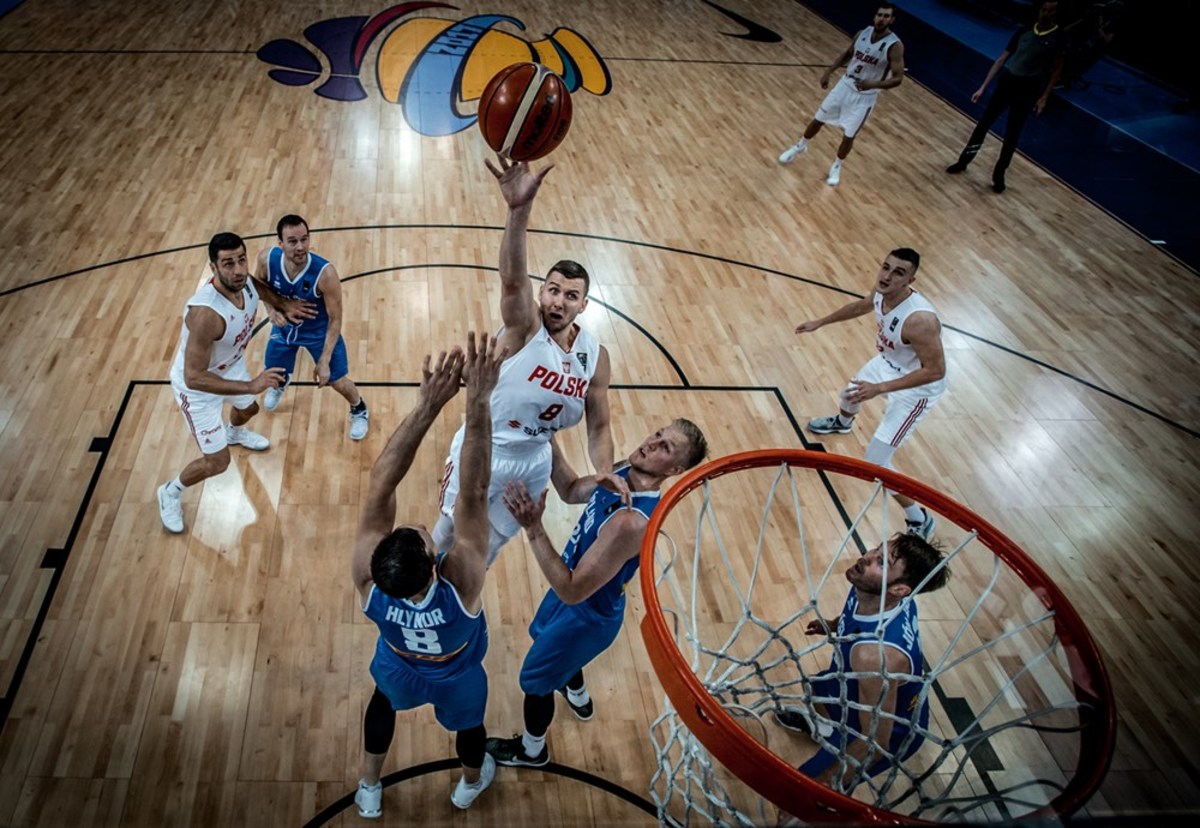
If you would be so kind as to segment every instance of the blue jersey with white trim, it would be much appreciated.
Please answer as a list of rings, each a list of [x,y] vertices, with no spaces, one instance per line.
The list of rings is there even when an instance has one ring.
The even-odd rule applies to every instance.
[[[563,562],[573,571],[596,540],[601,530],[608,520],[622,508],[620,495],[598,486],[590,497],[562,555]],[[625,586],[636,574],[640,559],[639,554],[626,561],[616,575],[583,602],[598,614],[609,617],[623,613],[625,604]],[[648,519],[659,503],[660,492],[631,492],[632,508]],[[627,479],[631,467],[627,465],[613,472],[619,476]]]
[[[440,571],[445,554],[439,556],[438,573],[428,593],[419,604],[409,600],[390,597],[373,584],[363,611],[376,624],[391,653],[408,667],[432,679],[443,679],[454,675],[473,663],[481,662],[487,650],[487,624],[482,608],[475,615],[466,610],[453,584],[441,577]]]
[[[924,664],[919,635],[917,605],[915,600],[907,599],[891,610],[875,615],[859,615],[857,590],[852,588],[838,621],[838,651],[834,653],[830,670],[844,673],[851,672],[851,651],[855,646],[879,647],[879,643],[902,651],[909,660],[908,674],[920,675]],[[916,720],[914,713],[923,681],[904,681],[899,685],[895,714],[902,719]],[[849,679],[846,683],[847,699],[851,702],[858,702],[858,681]]]
[[[268,251],[267,264],[267,282],[280,296],[290,299],[298,299],[314,303],[317,313],[314,318],[276,328],[286,334],[285,341],[293,341],[298,337],[311,338],[315,337],[324,338],[329,320],[324,298],[318,291],[318,281],[325,269],[330,264],[328,260],[310,252],[306,264],[294,278],[288,276],[284,260],[284,251],[279,246]]]

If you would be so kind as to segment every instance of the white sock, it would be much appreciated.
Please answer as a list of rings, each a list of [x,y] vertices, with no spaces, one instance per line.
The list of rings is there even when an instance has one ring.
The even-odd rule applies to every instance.
[[[842,166],[843,160],[836,157],[830,169],[831,174],[832,173],[840,170]]]
[[[925,515],[921,507],[915,504],[903,508],[904,509],[906,521],[912,523],[921,523],[925,520]]]
[[[803,150],[808,147],[808,142],[807,138],[802,137],[794,146],[799,150]]]
[[[178,476],[167,484],[167,492],[173,495],[180,495],[185,488]]]
[[[847,417],[839,412],[836,416],[837,423],[841,426],[849,426],[853,421],[853,416]]]
[[[590,700],[590,696],[585,685],[584,687],[577,691],[568,687],[567,694],[568,699],[573,705],[580,706],[587,704]]]
[[[525,755],[531,758],[538,756],[544,750],[546,738],[544,734],[542,737],[534,737],[528,731],[524,731],[522,738],[522,747]]]

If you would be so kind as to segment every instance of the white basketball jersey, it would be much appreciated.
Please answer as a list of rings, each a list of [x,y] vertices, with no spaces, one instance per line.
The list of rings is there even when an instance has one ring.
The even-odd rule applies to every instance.
[[[571,349],[564,351],[543,325],[522,349],[502,363],[497,384],[491,396],[491,408],[493,424],[493,447],[500,449],[520,450],[546,445],[556,431],[576,425],[584,416],[585,398],[599,359],[600,343],[584,330],[578,329]]]
[[[208,370],[223,377],[227,371],[242,360],[252,333],[258,305],[258,296],[250,280],[242,291],[244,308],[239,308],[217,291],[211,279],[201,287],[185,304],[180,343],[170,373],[170,380],[175,385],[185,388],[184,373],[185,354],[189,336],[186,320],[188,309],[195,307],[209,307],[219,314],[225,322],[224,335],[213,343]]]
[[[915,289],[905,300],[901,302],[889,313],[885,314],[882,308],[882,294],[874,293],[874,307],[877,325],[877,349],[886,361],[903,376],[921,368],[921,362],[912,346],[903,342],[902,335],[904,325],[909,316],[916,312],[932,312],[936,317],[936,311],[932,304]]]
[[[898,36],[893,33],[889,33],[876,42],[872,42],[873,27],[867,27],[857,35],[854,46],[854,52],[843,79],[850,82],[858,80],[880,81],[890,73],[890,66],[888,60],[888,52],[892,45],[899,42]],[[863,94],[877,95],[881,90],[872,89],[863,91]]]

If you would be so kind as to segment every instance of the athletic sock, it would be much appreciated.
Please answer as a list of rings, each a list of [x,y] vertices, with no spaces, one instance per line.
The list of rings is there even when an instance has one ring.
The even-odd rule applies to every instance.
[[[843,160],[839,158],[835,158],[835,160],[832,165],[829,171],[832,173],[841,169],[843,162]]]
[[[366,411],[367,407],[364,399],[360,394],[360,399],[358,403],[350,407],[351,414],[357,414]]]
[[[806,149],[808,145],[808,139],[803,137],[794,145],[798,150],[802,151]]]
[[[579,706],[585,705],[591,700],[586,686],[577,691],[567,687],[567,695],[568,699],[572,705]]]
[[[544,750],[546,738],[544,734],[542,737],[535,737],[525,731],[522,737],[522,748],[526,756],[532,759],[537,756]]]
[[[167,489],[170,494],[176,495],[180,495],[183,491],[185,487],[181,482],[178,476],[167,484]]]
[[[843,415],[839,412],[835,417],[836,421],[840,427],[847,427],[851,425],[853,421],[853,417],[848,418]]]
[[[904,508],[905,516],[908,523],[918,524],[923,523],[925,516],[923,509],[919,506],[914,504]]]

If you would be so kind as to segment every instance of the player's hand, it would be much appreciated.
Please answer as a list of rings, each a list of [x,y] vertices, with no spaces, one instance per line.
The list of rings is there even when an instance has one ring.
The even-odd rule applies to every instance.
[[[306,300],[296,299],[284,299],[279,310],[290,324],[298,324],[307,319],[312,319],[316,317],[318,312],[315,304]]]
[[[816,331],[820,326],[819,320],[811,320],[802,323],[793,330],[797,334],[808,333]]]
[[[1042,95],[1038,100],[1035,105],[1035,109],[1034,110],[1036,115],[1040,115],[1044,110],[1046,106],[1048,100],[1048,96]]]
[[[820,81],[820,85],[822,89],[828,89],[831,77],[831,73],[827,71],[822,74]]]
[[[826,635],[830,633],[834,627],[827,621],[819,617],[808,623],[805,629],[805,634],[810,635]]]
[[[441,352],[438,357],[436,363],[432,363],[431,355],[425,355],[422,368],[421,397],[438,411],[457,393],[462,384],[462,374],[464,359],[462,349],[456,345],[449,353]]]
[[[630,507],[632,503],[632,499],[626,479],[616,474],[610,473],[597,475],[595,479],[598,486],[618,495],[623,506]]]
[[[857,379],[850,380],[850,387],[846,395],[847,400],[853,403],[862,403],[875,397],[883,393],[879,384],[865,382]]]
[[[485,164],[499,183],[501,192],[508,206],[512,209],[524,206],[532,202],[545,177],[555,164],[550,164],[536,172],[531,171],[528,162],[514,162],[502,155],[497,154],[499,169],[489,159],[485,159]]]
[[[331,371],[329,363],[325,362],[318,362],[314,370],[314,380],[318,388],[325,387],[329,382]]]
[[[265,370],[249,382],[249,393],[256,395],[269,389],[282,387],[286,383],[287,375],[283,368],[277,367],[273,367]]]
[[[867,91],[876,88],[876,82],[859,78],[856,78],[854,82],[855,86],[858,91]]]
[[[498,338],[489,338],[488,333],[479,333],[479,347],[476,347],[476,334],[469,331],[465,363],[463,370],[463,379],[468,389],[469,399],[489,396],[497,382],[501,364],[507,356],[508,347],[498,348]]]
[[[289,323],[286,317],[277,309],[269,305],[266,307],[267,311],[267,315],[271,324],[277,327],[286,327]]]
[[[532,498],[524,484],[519,481],[509,481],[503,495],[503,502],[518,523],[525,529],[529,529],[539,524],[545,509],[547,495],[548,491],[543,491],[537,502]]]
[[[978,103],[982,96],[984,92],[983,86],[972,94],[970,99],[973,104]]]

